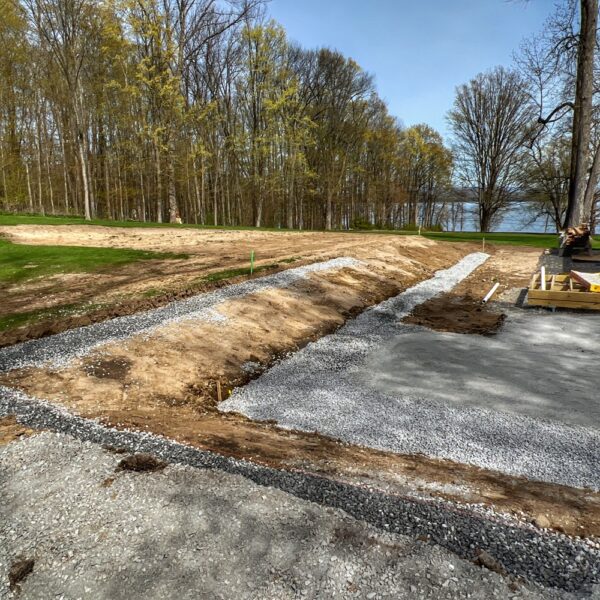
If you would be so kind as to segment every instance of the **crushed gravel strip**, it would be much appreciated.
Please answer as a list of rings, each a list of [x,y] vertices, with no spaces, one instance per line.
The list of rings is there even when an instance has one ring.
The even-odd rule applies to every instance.
[[[573,594],[521,584],[461,559],[438,546],[387,532],[351,518],[341,510],[323,507],[271,488],[259,486],[242,477],[221,472],[174,465],[156,473],[115,472],[122,456],[65,435],[46,432],[0,449],[0,598],[11,598],[6,574],[18,555],[34,560],[33,570],[21,583],[21,590],[14,598],[87,598],[116,600],[177,598],[251,600],[331,599],[377,599],[572,600]]]
[[[0,415],[14,414],[22,424],[33,428],[65,433],[81,440],[124,449],[130,452],[147,452],[171,463],[218,470],[246,477],[259,485],[274,487],[300,498],[345,511],[349,515],[391,533],[398,533],[413,537],[422,536],[465,559],[472,559],[479,549],[484,550],[501,562],[508,573],[544,586],[582,592],[590,591],[593,584],[600,583],[600,550],[592,544],[555,533],[543,531],[499,517],[461,508],[440,500],[426,500],[387,494],[378,490],[348,484],[302,472],[278,470],[196,449],[152,434],[110,429],[96,422],[75,416],[63,409],[11,389],[0,387]]]
[[[54,368],[61,368],[77,357],[84,356],[97,347],[111,342],[125,339],[137,334],[146,333],[165,324],[186,319],[198,319],[218,322],[227,319],[214,309],[224,301],[243,297],[247,295],[274,288],[283,288],[305,278],[311,273],[359,266],[363,262],[349,257],[342,257],[326,261],[289,269],[270,275],[226,286],[217,290],[182,300],[172,302],[165,306],[147,311],[120,317],[46,337],[32,340],[0,349],[0,373],[25,367],[45,365]]]
[[[390,393],[370,384],[368,361],[378,352],[389,351],[395,342],[401,345],[401,334],[419,329],[399,322],[417,305],[439,293],[447,291],[482,263],[486,256],[478,253],[466,257],[454,266],[367,311],[350,321],[335,333],[322,338],[283,360],[257,379],[234,391],[230,398],[219,405],[219,410],[241,413],[254,420],[275,420],[280,427],[321,433],[350,443],[403,454],[419,453],[543,481],[600,490],[600,432],[593,428],[566,424],[476,407],[469,407],[423,398],[421,394]],[[425,347],[419,360],[430,360]]]

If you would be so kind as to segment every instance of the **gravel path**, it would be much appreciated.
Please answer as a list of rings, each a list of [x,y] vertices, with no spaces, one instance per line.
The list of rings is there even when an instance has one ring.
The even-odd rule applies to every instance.
[[[155,599],[163,598],[289,599],[467,599],[566,600],[581,596],[517,583],[462,559],[438,546],[384,532],[352,518],[340,510],[323,507],[271,488],[261,487],[240,476],[177,465],[152,473],[114,472],[123,455],[104,450],[100,446],[61,434],[43,433],[0,448],[0,598],[34,598]],[[7,573],[18,556],[34,560],[33,571],[23,579],[14,596],[9,589]]]
[[[63,409],[0,386],[0,415],[13,414],[26,426],[65,433],[84,441],[124,449],[130,452],[143,452],[152,454],[171,463],[218,470],[245,477],[260,485],[277,488],[299,498],[344,511],[351,516],[391,533],[408,535],[414,538],[422,536],[465,559],[472,559],[478,549],[484,550],[501,562],[508,573],[542,585],[572,591],[589,592],[592,584],[600,583],[600,551],[596,545],[559,534],[539,530],[533,527],[499,517],[493,513],[478,511],[476,506],[468,510],[439,500],[426,501],[412,497],[402,497],[321,477],[303,472],[278,470],[196,449],[152,434],[109,429],[96,422],[75,416]],[[71,481],[63,478],[59,484],[68,487]]]
[[[27,597],[102,597],[361,598],[440,598],[511,598],[512,591],[503,580],[456,558],[470,559],[483,549],[500,562],[508,573],[542,585],[577,592],[577,597],[600,595],[600,551],[595,544],[539,530],[476,508],[465,510],[444,502],[397,496],[300,472],[281,471],[203,451],[150,434],[111,429],[14,390],[0,387],[0,415],[13,414],[25,425],[68,435],[43,434],[11,444],[0,452],[0,537],[8,542],[0,545],[1,575],[18,554],[34,555],[37,567],[22,585]],[[399,316],[438,292],[449,289],[488,258],[478,253],[351,321],[341,331],[341,337],[328,336],[337,352],[324,352],[312,375],[319,382],[326,370],[329,377],[352,365],[352,356],[363,356],[392,330]],[[14,354],[0,352],[0,365],[10,369],[23,361],[63,363],[120,333],[118,329],[107,338],[84,335],[71,339],[61,334],[62,344],[41,340],[38,345],[22,344]],[[174,465],[157,474],[119,474],[113,483],[102,486],[122,456],[103,451],[95,444],[154,454]],[[520,589],[515,598],[571,598],[575,596],[549,589],[543,591]],[[445,562],[442,582],[436,555],[453,562],[456,582]],[[165,319],[188,317],[213,306],[204,305],[188,312],[171,314]],[[424,536],[439,547],[408,540],[401,535]],[[343,522],[357,528],[350,534],[336,524]],[[123,336],[137,332],[134,324]]]
[[[324,337],[276,365],[258,379],[235,391],[229,399],[219,405],[220,410],[240,412],[255,420],[275,420],[281,427],[321,433],[351,443],[399,453],[420,453],[535,479],[578,487],[600,488],[600,431],[521,415],[437,400],[427,396],[428,386],[444,376],[446,391],[452,390],[453,381],[470,381],[479,364],[488,357],[491,371],[497,370],[508,381],[513,375],[509,370],[502,374],[493,353],[482,338],[481,348],[469,359],[475,362],[461,364],[453,362],[452,343],[441,353],[435,342],[444,335],[430,335],[420,330],[424,343],[406,351],[404,362],[428,365],[412,381],[417,387],[404,386],[391,392],[373,380],[380,375],[374,362],[393,361],[390,377],[402,378],[402,336],[419,330],[399,322],[415,305],[451,288],[484,260],[485,255],[476,254],[468,256],[451,268],[362,314],[332,335]],[[576,335],[568,346],[570,332],[561,330],[559,339],[546,349],[552,365],[564,357],[564,347],[575,348]],[[539,348],[537,358],[530,354],[513,363],[514,376],[535,378],[537,371],[535,361],[540,359]],[[588,371],[588,402],[598,402],[592,390],[600,385],[597,368]],[[471,393],[484,397],[480,404],[485,406],[489,399],[488,381],[481,381],[480,387]],[[592,319],[584,317],[588,327],[600,327]],[[553,373],[545,383],[550,385],[557,373]],[[530,335],[524,344],[535,345]],[[456,333],[452,340],[460,340],[464,337]],[[399,360],[390,358],[395,351]]]
[[[126,339],[136,334],[145,333],[168,323],[186,319],[197,319],[223,322],[226,318],[215,310],[222,302],[269,289],[286,287],[306,277],[311,273],[328,270],[334,270],[361,265],[361,261],[347,257],[342,257],[301,267],[292,268],[270,275],[226,286],[217,290],[192,297],[184,300],[172,302],[166,306],[148,311],[121,317],[64,332],[56,335],[28,341],[0,349],[0,372],[31,366],[41,366],[45,364],[57,368],[65,365],[73,359],[87,354],[99,346],[115,341]]]

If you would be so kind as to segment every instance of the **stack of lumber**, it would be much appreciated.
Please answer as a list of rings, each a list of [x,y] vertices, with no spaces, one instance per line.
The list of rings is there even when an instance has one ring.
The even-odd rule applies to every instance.
[[[572,270],[570,273],[571,278],[576,281],[584,287],[586,291],[600,293],[600,273],[590,273],[580,272]]]
[[[544,272],[533,275],[528,292],[528,304],[533,306],[558,307],[588,310],[600,310],[600,291],[590,291],[590,287],[600,282],[600,275],[584,273],[585,278],[596,277],[591,283],[582,284],[577,279],[566,273],[553,275],[549,275]]]

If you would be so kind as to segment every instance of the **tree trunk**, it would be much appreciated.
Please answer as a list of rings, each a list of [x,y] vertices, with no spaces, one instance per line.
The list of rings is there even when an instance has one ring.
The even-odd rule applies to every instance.
[[[157,182],[157,201],[156,205],[157,215],[157,222],[162,223],[162,216],[163,211],[162,200],[162,177],[161,170],[160,151],[157,144],[155,144],[155,167]]]
[[[581,221],[590,223],[592,219],[592,210],[593,210],[596,191],[600,177],[600,143],[595,151],[592,165],[586,187],[583,205],[583,216]]]
[[[490,205],[490,197],[489,199],[490,192],[483,192],[483,196],[480,200],[479,207],[479,212],[480,232],[484,233],[489,231],[491,224],[492,216],[492,212],[489,207]]]
[[[60,137],[61,150],[62,158],[63,180],[64,188],[64,201],[65,211],[68,215],[70,211],[69,192],[68,180],[67,169],[67,158],[66,151],[63,134],[61,132]]]
[[[87,135],[84,129],[84,121],[83,116],[84,112],[83,105],[83,94],[80,88],[73,89],[73,98],[72,105],[74,108],[76,142],[83,190],[84,210],[85,220],[91,220],[92,216],[90,184],[87,151]]]
[[[30,210],[33,214],[34,207],[33,203],[33,199],[31,187],[30,173],[29,166],[26,160],[24,162],[26,173],[26,175],[28,194],[30,209]]]
[[[49,153],[46,153],[46,170],[47,174],[48,190],[51,209],[51,214],[55,214],[54,194],[53,189],[51,174],[50,168]]]
[[[104,148],[103,162],[104,172],[104,180],[105,202],[105,214],[108,219],[113,218],[113,214],[111,202],[110,197],[110,187],[109,164],[106,146]]]
[[[332,230],[332,192],[329,185],[327,190],[326,207],[326,230]]]
[[[86,220],[91,220],[90,194],[89,187],[87,164],[83,143],[79,136],[81,135],[78,131],[77,136],[78,156],[80,164],[80,169],[82,181],[84,201],[84,215]]]
[[[256,214],[255,225],[257,228],[261,227],[262,219],[263,206],[263,202],[262,191],[257,202]]]
[[[296,165],[295,167],[296,159],[296,153],[294,149],[293,154],[291,162],[291,167],[289,175],[289,183],[287,203],[287,229],[293,229],[294,225],[294,189],[295,179]]]
[[[566,226],[576,226],[590,217],[585,212],[585,197],[590,154],[594,58],[598,15],[598,0],[581,0],[580,4],[581,12],[580,19],[581,23],[577,64],[576,90],[574,107],[572,145],[568,203],[566,219]]]
[[[168,165],[168,195],[169,217],[169,223],[176,223],[179,217],[179,212],[177,202],[175,182],[175,177],[174,162],[172,157],[170,155]]]

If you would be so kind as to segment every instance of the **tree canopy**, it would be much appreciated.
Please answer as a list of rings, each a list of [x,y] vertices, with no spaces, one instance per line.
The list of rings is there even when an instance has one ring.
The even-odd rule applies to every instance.
[[[442,217],[443,205],[435,204],[451,179],[452,159],[439,134],[425,125],[404,129],[377,95],[372,78],[353,60],[330,48],[304,49],[289,42],[281,26],[265,18],[261,0],[22,0],[0,0],[0,70],[5,83],[0,90],[0,208],[123,219],[301,228],[398,227],[408,223],[432,224]]]

